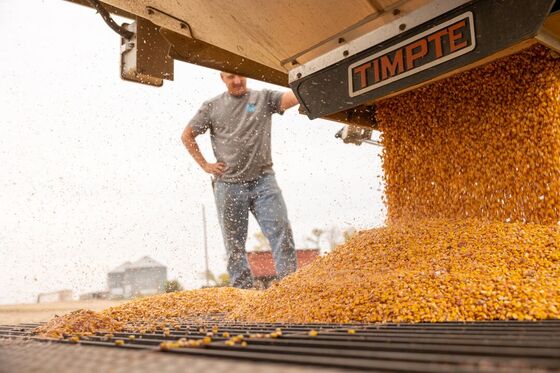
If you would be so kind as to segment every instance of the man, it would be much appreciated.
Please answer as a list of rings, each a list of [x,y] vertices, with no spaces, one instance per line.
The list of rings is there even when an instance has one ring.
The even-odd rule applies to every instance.
[[[247,261],[245,249],[247,235],[249,210],[253,214],[270,243],[278,277],[281,278],[296,270],[296,259],[292,231],[287,215],[287,210],[280,190],[276,182],[272,167],[271,150],[271,116],[275,113],[282,114],[285,110],[299,103],[291,91],[285,93],[267,90],[259,91],[251,90],[246,87],[246,77],[221,71],[221,77],[228,91],[203,103],[197,114],[193,117],[182,134],[182,140],[189,153],[205,172],[213,175],[213,188],[219,219],[227,254],[227,267],[233,287],[248,288],[253,287],[253,279]],[[211,142],[217,163],[208,163],[201,153],[195,138],[210,129]]]

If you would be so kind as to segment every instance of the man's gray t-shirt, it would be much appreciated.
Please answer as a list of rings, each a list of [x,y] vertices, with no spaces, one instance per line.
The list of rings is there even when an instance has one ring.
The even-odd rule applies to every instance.
[[[282,114],[280,105],[283,92],[265,90],[259,91],[249,90],[245,95],[237,97],[226,92],[205,102],[189,123],[195,135],[200,135],[210,129],[212,147],[217,161],[225,163],[227,169],[219,180],[229,182],[244,182],[254,180],[264,174],[272,173],[271,144],[271,116],[275,113]]]

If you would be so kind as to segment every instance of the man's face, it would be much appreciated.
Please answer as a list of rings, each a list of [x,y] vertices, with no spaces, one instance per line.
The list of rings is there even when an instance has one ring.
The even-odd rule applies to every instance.
[[[239,75],[229,73],[225,72],[221,72],[221,77],[223,81],[226,85],[228,91],[231,95],[238,96],[244,95],[247,91],[246,84],[246,78]]]

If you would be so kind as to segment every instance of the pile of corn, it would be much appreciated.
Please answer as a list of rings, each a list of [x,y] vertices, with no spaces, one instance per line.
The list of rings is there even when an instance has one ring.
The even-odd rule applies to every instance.
[[[103,328],[109,331],[126,329],[142,332],[165,331],[197,316],[216,314],[224,314],[230,319],[245,321],[278,322],[323,322],[336,323],[359,322],[401,322],[508,319],[531,320],[553,318],[560,318],[560,227],[518,222],[508,224],[471,219],[457,220],[430,219],[411,223],[398,222],[385,227],[361,232],[332,252],[284,279],[266,291],[251,291],[228,288],[203,289],[166,294],[138,299],[90,316],[108,318],[118,329]],[[63,318],[55,319],[41,329],[43,333],[77,335],[93,331],[90,326],[83,328],[72,319],[84,315],[79,313],[64,317],[66,324],[60,322]]]
[[[52,319],[46,324],[35,329],[35,332],[46,337],[53,338],[61,338],[65,336],[90,335],[96,332],[112,332],[122,330],[124,324],[115,320],[111,317],[97,312],[86,310],[78,310],[62,316],[57,316]]]
[[[553,59],[545,48],[537,46],[487,65],[386,100],[379,104],[377,115],[383,134],[388,227],[361,232],[326,256],[291,275],[264,292],[229,289],[210,289],[182,292],[140,299],[90,316],[108,318],[118,327],[143,331],[166,328],[194,316],[219,313],[236,320],[279,322],[400,322],[507,319],[533,320],[560,317],[560,181],[560,60]],[[41,331],[55,333],[90,331],[91,327],[80,328],[80,324],[72,324],[72,314],[64,326],[56,319]]]
[[[250,303],[256,292],[231,288],[214,288],[170,293],[137,299],[118,306],[109,308],[99,313],[91,311],[80,310],[61,317],[56,317],[41,327],[36,329],[35,333],[54,338],[59,338],[65,336],[78,336],[87,335],[96,330],[100,331],[111,332],[126,330],[139,332],[164,331],[177,326],[182,322],[203,316],[229,313],[240,303]]]
[[[385,100],[378,105],[377,115],[384,145],[383,164],[386,186],[385,192],[389,219],[449,218],[453,219],[475,217],[506,222],[515,221],[555,224],[560,220],[560,59],[554,59],[545,47],[536,46],[519,53],[416,90]]]
[[[552,318],[560,318],[560,227],[534,224],[487,222],[472,219],[456,221],[434,219],[405,224],[401,222],[382,228],[361,232],[326,256],[293,274],[261,294],[257,299],[234,310],[230,317],[250,321],[317,322],[343,323],[352,322],[401,322],[510,319],[530,320]]]

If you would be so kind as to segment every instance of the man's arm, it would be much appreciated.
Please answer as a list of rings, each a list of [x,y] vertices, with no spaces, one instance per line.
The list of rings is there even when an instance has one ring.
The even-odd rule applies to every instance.
[[[226,167],[224,163],[220,162],[214,163],[208,163],[202,154],[198,145],[195,139],[196,136],[191,127],[187,126],[184,130],[182,134],[181,139],[183,143],[192,157],[205,172],[212,174],[216,176],[221,176],[224,172]]]
[[[294,93],[291,90],[284,93],[283,94],[281,98],[280,107],[281,112],[282,112],[298,104],[300,104],[299,103]]]

